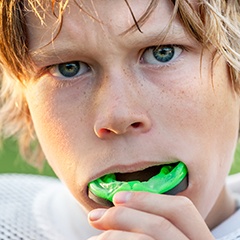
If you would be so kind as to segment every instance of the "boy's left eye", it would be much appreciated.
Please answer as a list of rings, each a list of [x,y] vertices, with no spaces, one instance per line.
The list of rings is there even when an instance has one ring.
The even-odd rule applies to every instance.
[[[158,65],[163,66],[168,64],[172,61],[174,60],[182,53],[183,49],[183,48],[173,45],[164,45],[162,46],[150,47],[145,50],[142,56],[141,60],[145,63],[154,65]]]
[[[81,62],[77,61],[73,61],[73,62],[64,63],[55,65],[50,68],[50,72],[54,77],[65,78],[71,78],[82,75],[83,74],[89,71],[90,68],[88,64]]]

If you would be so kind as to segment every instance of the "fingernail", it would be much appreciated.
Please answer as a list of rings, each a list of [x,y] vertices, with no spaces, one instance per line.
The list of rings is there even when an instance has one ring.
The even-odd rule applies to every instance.
[[[92,210],[88,215],[89,220],[92,221],[96,221],[98,220],[103,216],[106,211],[106,209],[94,209],[96,210]]]
[[[113,202],[116,204],[121,204],[125,203],[129,201],[132,195],[132,192],[119,192],[115,194],[113,198]]]

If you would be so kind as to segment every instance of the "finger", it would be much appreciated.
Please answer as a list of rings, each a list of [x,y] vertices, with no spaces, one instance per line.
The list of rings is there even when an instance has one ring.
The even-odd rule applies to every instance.
[[[107,210],[105,209],[97,209],[90,212],[89,217],[89,221],[92,226],[101,230],[120,230],[120,231],[136,233],[140,234],[144,234],[154,239],[159,240],[173,240],[171,239],[185,240],[187,239],[182,232],[177,229],[173,224],[163,217],[122,206],[114,207]]]
[[[154,240],[153,238],[148,236],[144,234],[134,233],[121,231],[113,230],[109,230],[104,232],[98,236],[91,237],[91,238],[87,240],[91,240],[124,240],[122,239],[127,240]]]
[[[200,214],[197,210],[193,203],[187,198],[182,196],[174,196],[148,193],[144,192],[119,192],[114,197],[114,204],[117,206],[124,206],[159,216],[160,216],[172,223],[175,226],[189,238],[192,239],[213,239],[213,237],[205,222]]]

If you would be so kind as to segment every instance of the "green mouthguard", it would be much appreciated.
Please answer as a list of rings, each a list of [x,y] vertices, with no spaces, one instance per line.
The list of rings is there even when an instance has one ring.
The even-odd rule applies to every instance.
[[[180,184],[186,177],[188,171],[186,166],[182,161],[176,164],[171,164],[162,166],[160,172],[156,175],[152,177],[147,181],[140,182],[136,180],[127,182],[123,181],[117,181],[115,174],[108,174],[104,176],[89,183],[89,192],[95,196],[112,202],[114,196],[117,192],[124,191],[141,191],[161,194],[162,193],[166,193],[170,191]]]

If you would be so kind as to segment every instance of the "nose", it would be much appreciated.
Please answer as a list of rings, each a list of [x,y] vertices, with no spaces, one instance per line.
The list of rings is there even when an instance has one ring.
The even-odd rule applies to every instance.
[[[97,108],[97,112],[95,121],[94,126],[94,131],[97,137],[101,139],[109,138],[109,137],[114,135],[133,134],[138,134],[145,133],[149,131],[151,127],[151,120],[147,108],[145,104],[145,100],[139,95],[139,91],[135,88],[129,85],[125,86],[122,82],[115,84],[107,84],[110,86],[105,87],[98,99]]]
[[[124,112],[119,109],[120,106],[118,105],[115,112],[112,111],[102,112],[101,116],[99,116],[95,123],[94,127],[94,131],[97,136],[98,137],[102,139],[103,139],[112,135],[121,135],[127,133],[135,133],[135,134],[148,132],[150,128],[151,125],[150,120],[146,115],[142,113],[137,113],[139,114],[132,113],[127,110]],[[117,111],[118,108],[119,110]]]

